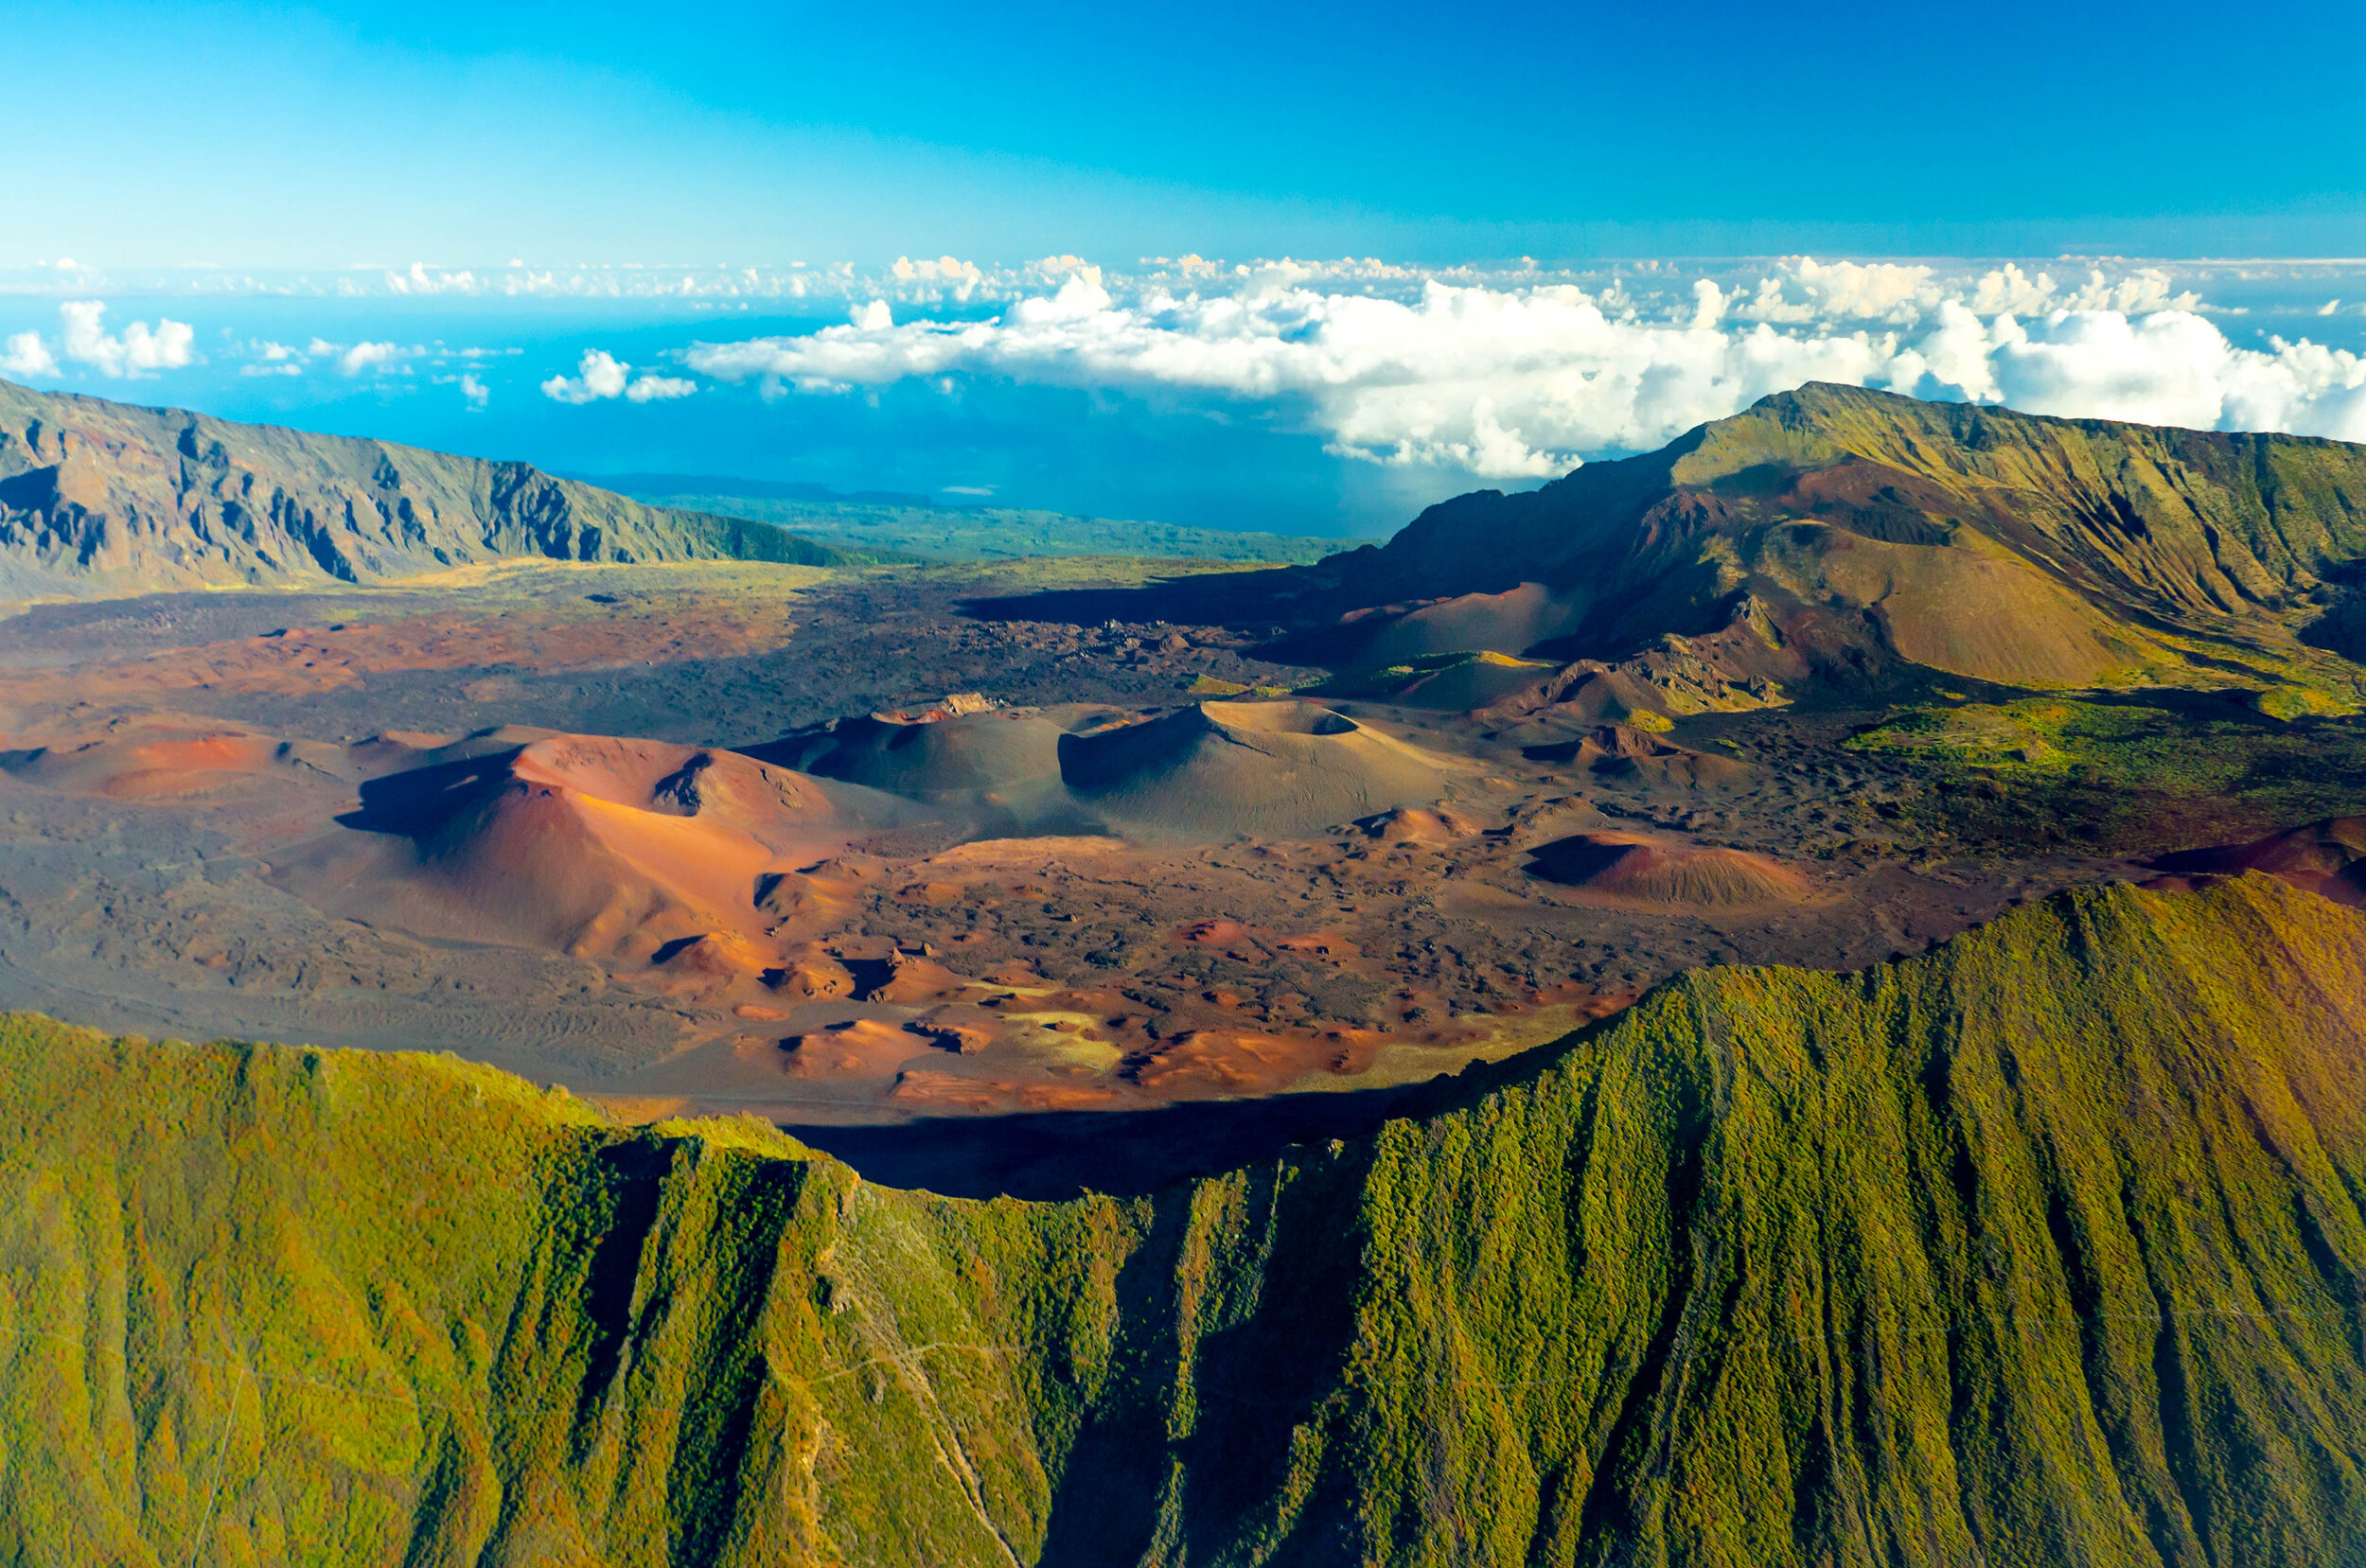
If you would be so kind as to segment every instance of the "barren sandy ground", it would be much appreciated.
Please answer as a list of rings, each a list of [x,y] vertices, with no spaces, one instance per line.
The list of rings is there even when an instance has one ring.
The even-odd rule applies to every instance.
[[[1548,1042],[1682,967],[1714,961],[1853,967],[1939,940],[2030,894],[2143,868],[2078,842],[1938,844],[1911,825],[1929,783],[1905,762],[1841,750],[1836,742],[1874,714],[1773,708],[1580,747],[1491,735],[1468,715],[1352,701],[1308,706],[1258,699],[1324,674],[1261,659],[1257,629],[1149,622],[1091,625],[1022,614],[1029,590],[1139,584],[1139,562],[984,569],[520,568],[339,594],[210,593],[34,608],[0,624],[0,1003],[122,1031],[457,1051],[605,1099],[626,1115],[741,1109],[816,1132],[993,1116],[1121,1113],[1331,1090],[1339,1108]],[[890,721],[814,739],[809,726],[877,712]],[[912,1150],[860,1135],[883,1165]]]

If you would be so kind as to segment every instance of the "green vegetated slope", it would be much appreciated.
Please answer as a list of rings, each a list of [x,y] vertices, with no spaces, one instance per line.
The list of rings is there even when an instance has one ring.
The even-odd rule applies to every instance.
[[[1320,569],[1333,602],[1367,606],[1451,595],[1505,593],[1527,582],[1549,590],[1547,621],[1524,602],[1522,628],[1585,654],[1617,658],[1664,635],[1726,631],[1744,609],[1768,637],[1716,650],[1739,672],[1794,678],[1897,660],[1955,674],[2039,688],[2157,682],[2289,688],[2283,705],[2357,706],[2366,603],[2352,587],[2366,548],[2366,446],[2271,433],[2229,433],[2030,415],[1990,406],[1930,402],[1861,388],[1811,383],[1694,430],[1656,453],[1591,465],[1528,494],[1473,493],[1432,507],[1382,548],[1333,558]]]
[[[905,501],[824,500],[774,497],[709,490],[688,491],[629,487],[627,492],[664,505],[762,520],[836,547],[947,560],[998,559],[1032,556],[1121,555],[1268,563],[1311,563],[1340,548],[1342,540],[1197,527],[1151,521],[1081,517],[1035,509],[985,506],[936,506],[920,498]]]
[[[1902,805],[1912,841],[2026,845],[2073,837],[2112,853],[2149,858],[2167,852],[2254,839],[2299,822],[2354,815],[2366,807],[2366,725],[2356,718],[2279,720],[2221,698],[2183,699],[2151,694],[2095,701],[2053,695],[2000,702],[1937,701],[1898,709],[1843,743],[1848,750],[1913,760],[1922,788]]]
[[[884,558],[879,552],[822,545],[762,521],[650,505],[518,463],[461,457],[399,445],[221,420],[188,411],[144,408],[70,394],[44,394],[0,380],[0,595],[15,597],[246,584],[373,582],[514,555],[609,562],[744,559],[807,565],[856,564]]]
[[[1854,976],[1744,968],[1689,974],[1463,1108],[1140,1200],[978,1204],[880,1189],[750,1122],[616,1128],[578,1103],[448,1059],[117,1041],[20,1018],[0,1047],[0,1549],[14,1563],[1010,1563],[2326,1564],[2366,1561],[2366,919],[2255,876],[2180,896],[2118,888],[2060,895],[1925,955]]]

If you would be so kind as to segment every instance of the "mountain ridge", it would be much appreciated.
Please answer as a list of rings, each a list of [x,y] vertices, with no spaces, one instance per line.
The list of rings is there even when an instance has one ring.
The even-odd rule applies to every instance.
[[[2326,561],[2366,555],[2366,446],[2272,432],[2224,432],[2031,414],[1990,405],[1927,401],[1865,388],[1811,381],[1795,390],[1768,395],[1739,414],[1697,427],[1653,453],[1587,465],[1531,492],[1476,491],[1432,506],[1364,563],[1387,570],[1391,551],[1454,591],[1501,590],[1507,563],[1444,555],[1430,548],[1462,509],[1493,508],[1519,521],[1564,523],[1580,506],[1616,516],[1623,504],[1647,509],[1669,489],[1715,492],[1720,481],[1773,479],[1764,469],[1788,467],[1809,471],[1856,459],[1940,481],[1976,479],[2031,504],[2072,512],[2091,529],[2146,537],[2162,521],[2163,494],[2187,467],[2231,485],[2252,468],[2260,508],[2281,518],[2312,514],[2319,526],[2295,539],[2287,529],[2246,537],[2252,556],[2190,562],[2204,600],[2221,611],[2267,600],[2277,580],[2296,581]],[[1930,521],[1913,518],[1916,502],[1965,500],[1916,495],[1861,497],[1810,494],[1810,509],[1839,516],[1865,537],[1917,544],[1940,543]],[[2285,506],[2278,455],[2312,456],[2339,465],[2332,492],[2302,496],[2305,507]],[[2063,432],[2132,441],[2163,472],[2153,476],[2126,462],[2115,484],[2093,448],[2061,441]],[[1987,460],[1975,467],[1937,461],[1916,433]],[[1591,557],[1541,552],[1545,576],[1550,585]],[[1757,499],[1747,482],[1716,500]],[[2050,462],[2052,484],[2033,483]],[[2183,588],[2163,577],[2155,589]],[[2100,497],[2082,493],[2101,482]]]
[[[1667,638],[1709,639],[1729,680],[1828,678],[1901,661],[1950,674],[2026,686],[2311,681],[2353,703],[2357,695],[2355,581],[2366,554],[2366,447],[2309,437],[2193,431],[2025,414],[1987,405],[1928,402],[1868,389],[1812,382],[1687,432],[1655,453],[1588,465],[1532,492],[1476,491],[1432,506],[1384,545],[1332,557],[1299,575],[1316,602],[1349,618],[1340,657],[1375,662],[1459,651],[1496,629],[1502,649],[1625,661]],[[1728,635],[1739,618],[1759,623],[1757,635]]]
[[[2059,894],[1919,956],[1848,976],[1779,969],[1695,970],[1534,1061],[1491,1070],[1441,1113],[1134,1200],[961,1201],[881,1189],[751,1121],[619,1127],[581,1102],[455,1060],[235,1046],[155,1046],[11,1019],[0,1061],[0,1539],[25,1562],[279,1560],[303,1545],[347,1561],[1721,1564],[2305,1564],[2366,1562],[2366,919],[2256,875],[2174,895],[2115,886]]]
[[[810,565],[861,564],[893,557],[822,545],[761,521],[653,506],[518,462],[470,458],[370,438],[332,436],[64,393],[46,394],[0,380],[0,595],[25,597],[280,583],[380,582],[495,559],[523,557],[610,562],[742,559]]]

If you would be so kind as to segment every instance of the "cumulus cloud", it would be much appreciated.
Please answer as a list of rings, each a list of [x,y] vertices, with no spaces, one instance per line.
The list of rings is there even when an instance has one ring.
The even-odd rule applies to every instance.
[[[15,376],[55,376],[59,369],[57,361],[37,332],[26,331],[9,336],[0,350],[0,373]]]
[[[2027,325],[2008,314],[1985,321],[1969,307],[1951,303],[1942,308],[1934,331],[1898,357],[1899,365],[1922,370],[1916,385],[1926,395],[2000,403],[2033,414],[2121,419],[2198,429],[2270,430],[2366,441],[2366,361],[2348,351],[2271,337],[2266,349],[2237,348],[2212,322],[2186,309],[2165,309],[2136,317],[2114,309],[2062,310]]]
[[[687,379],[662,377],[644,374],[633,380],[624,391],[627,400],[637,403],[679,398],[692,395],[697,391],[697,383]]]
[[[469,409],[480,412],[488,405],[490,394],[487,385],[471,371],[460,377],[458,384]]]
[[[1091,266],[1063,268],[1057,285],[986,321],[895,320],[883,299],[852,308],[848,324],[798,336],[694,344],[683,357],[702,376],[814,393],[979,375],[1025,383],[1206,396],[1265,405],[1351,456],[1386,464],[1451,466],[1486,478],[1556,475],[1590,455],[1649,449],[1774,392],[1819,379],[2007,405],[2036,412],[2366,438],[2366,361],[2304,342],[2239,349],[2157,270],[2057,278],[2008,265],[1969,279],[1918,265],[1832,263],[1796,257],[1756,278],[1643,291],[1623,279],[1593,291],[1567,284],[1458,286],[1429,276],[1406,298],[1308,286],[1287,267],[1208,273],[1227,291],[1150,286],[1121,303]]]
[[[364,340],[348,344],[314,336],[300,347],[265,339],[249,340],[243,348],[249,359],[238,372],[245,377],[299,376],[315,369],[332,370],[348,379],[406,378],[450,366],[455,360],[466,362],[500,355],[519,355],[520,349],[452,348],[441,341],[403,344],[389,341]],[[455,380],[450,374],[429,378],[440,385]]]
[[[256,358],[240,367],[238,374],[243,377],[289,376],[300,376],[306,368],[306,356],[298,349],[269,340],[254,340],[249,346]]]
[[[934,260],[924,259],[916,262],[907,257],[899,257],[890,270],[891,275],[899,283],[907,286],[934,284],[959,302],[966,303],[987,281],[986,275],[975,263],[960,260],[948,255]]]
[[[547,397],[568,404],[580,405],[602,399],[615,397],[625,392],[629,366],[620,362],[606,351],[587,350],[582,357],[577,377],[556,376],[540,383],[540,389]]]
[[[336,361],[339,371],[348,378],[357,377],[366,370],[375,370],[381,374],[397,367],[399,351],[392,342],[365,342],[353,344],[337,354]]]
[[[544,396],[575,406],[621,396],[635,404],[688,396],[697,390],[696,381],[645,373],[631,379],[632,366],[601,350],[588,350],[581,356],[576,377],[554,376],[539,384]]]
[[[1215,297],[1154,294],[1130,307],[1116,304],[1095,270],[1073,272],[1050,297],[1029,298],[992,322],[886,324],[866,308],[848,325],[799,337],[695,345],[685,357],[693,370],[727,381],[765,376],[811,392],[969,372],[1045,384],[1140,389],[1168,387],[1292,404],[1342,452],[1385,463],[1445,463],[1495,478],[1563,472],[1587,452],[1647,445],[1786,385],[1810,379],[1865,380],[1879,376],[1890,356],[1863,338],[1783,338],[1763,326],[1737,333],[1715,328],[1713,288],[1685,324],[1616,321],[1588,294],[1568,286],[1510,292],[1429,283],[1412,303],[1285,287]]]
[[[483,286],[472,273],[467,271],[453,272],[431,269],[423,263],[415,262],[404,273],[387,269],[383,273],[386,288],[390,293],[411,295],[449,293],[477,293]]]
[[[96,300],[66,301],[60,306],[61,326],[59,354],[63,360],[93,367],[109,379],[137,377],[162,370],[185,367],[194,361],[193,328],[186,324],[160,318],[153,328],[139,320],[127,324],[120,336],[106,333],[102,325],[106,304]],[[12,348],[34,335],[22,333],[10,341]]]
[[[241,376],[301,375],[316,361],[327,362],[346,378],[359,378],[366,372],[381,376],[412,373],[410,361],[432,352],[426,345],[402,346],[391,342],[362,341],[348,345],[314,336],[302,349],[267,340],[256,340],[251,346],[256,359],[241,368]]]

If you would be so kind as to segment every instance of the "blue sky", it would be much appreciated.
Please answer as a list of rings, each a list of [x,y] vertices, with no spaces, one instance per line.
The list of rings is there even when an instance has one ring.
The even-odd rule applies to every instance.
[[[1376,535],[1460,489],[1535,484],[1586,460],[1640,449],[1810,377],[2064,414],[2366,439],[2366,258],[2365,7],[1680,5],[1471,9],[1397,5],[1135,7],[460,5],[46,5],[10,16],[9,151],[0,197],[0,375],[34,384],[602,472],[671,470],[977,496],[1025,505],[1289,532]]]
[[[328,265],[364,261],[778,261],[945,251],[1012,263],[1042,254],[1382,254],[1405,261],[1655,254],[2364,255],[2366,8],[2333,4],[1769,5],[1722,0],[1640,6],[1133,6],[450,4],[285,6],[49,4],[11,16],[9,211],[0,265],[67,254],[115,264]]]

